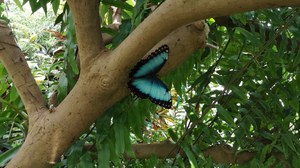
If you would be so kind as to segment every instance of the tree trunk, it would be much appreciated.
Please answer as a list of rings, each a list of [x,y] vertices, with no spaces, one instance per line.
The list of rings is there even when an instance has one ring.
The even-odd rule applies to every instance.
[[[14,64],[9,64],[9,58],[13,58],[18,49],[15,43],[7,43],[2,39],[7,38],[14,38],[6,34],[0,33],[0,58],[16,85],[23,102],[29,115],[30,125],[30,129],[27,137],[20,150],[8,165],[9,168],[24,167],[49,167],[57,161],[65,150],[100,116],[110,107],[129,93],[127,86],[128,74],[130,70],[141,57],[155,45],[168,44],[170,49],[170,59],[160,73],[163,74],[168,72],[184,61],[194,50],[205,45],[207,30],[203,23],[198,23],[186,25],[195,21],[211,17],[228,15],[239,12],[265,8],[300,5],[300,0],[249,0],[245,1],[237,0],[179,0],[175,1],[171,0],[167,0],[157,9],[142,23],[113,51],[107,51],[103,46],[103,42],[100,36],[98,10],[97,5],[98,1],[82,0],[68,0],[74,19],[80,54],[81,65],[81,74],[74,88],[56,109],[49,110],[45,108],[45,102],[41,97],[41,93],[36,93],[37,86],[33,82],[32,77],[27,70],[28,66],[24,64],[25,60],[21,52],[17,53],[19,60],[13,60]],[[21,75],[22,71],[14,72],[22,63],[25,74]],[[0,28],[0,32],[8,27],[1,22]],[[30,82],[29,87],[26,82]]]

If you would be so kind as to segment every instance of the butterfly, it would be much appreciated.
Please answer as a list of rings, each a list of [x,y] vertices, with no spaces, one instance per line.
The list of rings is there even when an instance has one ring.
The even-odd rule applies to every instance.
[[[153,52],[145,59],[139,61],[131,71],[129,75],[129,79],[128,86],[129,88],[134,94],[143,99],[148,98],[154,103],[166,108],[170,109],[172,105],[172,100],[171,95],[167,87],[157,76],[157,74],[166,62],[168,58],[169,48],[167,45],[163,45]]]

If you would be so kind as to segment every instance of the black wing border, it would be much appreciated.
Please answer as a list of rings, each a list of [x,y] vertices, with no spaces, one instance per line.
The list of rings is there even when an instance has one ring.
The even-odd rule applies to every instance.
[[[143,59],[138,62],[131,71],[129,75],[129,78],[134,78],[133,76],[141,67],[147,63],[152,59],[159,55],[161,53],[165,52],[169,53],[169,49],[168,45],[164,44],[149,55],[148,56],[146,59]],[[163,67],[166,62],[166,59],[162,64],[155,69],[155,71],[144,76],[146,76],[150,74],[154,74],[158,73],[161,68]]]

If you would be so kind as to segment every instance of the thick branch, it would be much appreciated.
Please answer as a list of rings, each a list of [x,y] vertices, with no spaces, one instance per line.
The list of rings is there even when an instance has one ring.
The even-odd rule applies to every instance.
[[[170,158],[175,158],[177,154],[184,156],[184,152],[179,146],[168,141],[161,143],[146,144],[140,143],[142,144],[133,144],[132,147],[133,150],[136,158],[140,159],[144,159],[149,158],[152,156],[150,155],[154,155],[161,159]],[[128,157],[127,155],[126,157]]]
[[[237,164],[242,165],[248,163],[257,153],[258,152],[246,151],[238,151],[234,150],[231,146],[223,144],[211,146],[202,151],[204,156],[207,158],[211,158],[215,163],[222,164],[230,164],[232,165]],[[169,142],[168,141],[163,143],[145,144],[136,144],[132,145],[133,150],[136,158],[141,159],[150,158],[153,154],[157,156],[157,157],[161,159],[170,158],[174,158],[179,154],[184,157],[185,157],[184,151],[177,145]],[[282,153],[274,152],[270,153],[277,159],[277,163],[276,161],[272,166],[272,167],[276,167],[280,160],[286,168],[290,167],[290,162],[289,164]],[[92,148],[87,148],[90,149]]]
[[[109,75],[118,70],[118,68],[114,69],[107,69],[110,57],[109,56],[110,52],[103,52],[102,56],[98,60],[93,63],[89,73],[81,75],[77,83],[73,89],[60,105],[50,114],[41,117],[35,127],[29,133],[25,142],[20,150],[13,160],[9,164],[9,166],[14,167],[21,164],[25,167],[30,167],[30,165],[36,165],[39,167],[50,167],[60,156],[67,147],[79,136],[107,109],[125,96],[129,94],[129,90],[127,88],[128,73],[124,70],[122,75],[118,76]],[[187,25],[182,27],[164,39],[161,43],[167,44],[172,46],[171,51],[176,46],[178,46],[178,50],[170,52],[170,61],[163,72],[165,73],[171,70],[176,65],[180,63],[178,60],[182,61],[186,58],[196,49],[204,45],[207,33],[203,26],[203,21],[199,29],[193,24]],[[177,38],[181,39],[179,41],[173,40]],[[184,47],[185,45],[193,47]],[[31,157],[28,157],[29,153]],[[171,57],[176,57],[175,59]]]
[[[228,164],[244,164],[246,163],[253,158],[256,153],[254,152],[249,152],[243,151],[245,152],[234,151],[230,146],[224,145],[216,145],[208,148],[203,151],[204,156],[207,157],[211,157],[212,159],[215,163]],[[135,154],[136,158],[142,159],[146,158],[150,158],[152,154],[156,155],[157,157],[162,159],[167,158],[175,158],[177,154],[181,154],[183,157],[184,153],[184,152],[178,145],[168,142],[168,143],[146,144],[136,144],[132,146],[133,150]]]
[[[244,164],[250,161],[256,154],[256,152],[242,151],[236,151],[231,147],[228,145],[214,145],[216,146],[212,146],[203,151],[204,156],[207,157],[211,157],[214,162],[224,164]]]
[[[100,25],[99,10],[98,5],[99,7],[99,0],[69,0],[67,1],[70,7],[74,20],[77,40],[79,51],[80,62],[81,70],[84,71],[85,69],[89,64],[93,57],[97,55],[104,46],[100,30]]]
[[[228,145],[221,144],[219,145],[214,145],[207,148],[202,151],[204,156],[207,158],[211,158],[215,163],[222,164],[237,164],[242,165],[247,163],[258,153],[249,151],[235,151],[232,147]],[[175,158],[178,154],[185,158],[185,152],[181,149],[179,145],[172,143],[169,141],[164,141],[166,142],[147,144],[143,143],[139,144],[133,144],[132,147],[136,159],[145,159],[149,158],[153,155],[157,156],[160,159],[171,158]],[[84,145],[84,150],[96,151],[94,144],[88,143]],[[288,164],[285,160],[283,155],[279,153],[272,153],[277,159],[282,161],[286,165]],[[129,156],[125,155],[125,158],[130,158]]]
[[[91,32],[86,32],[88,37],[79,37],[83,30],[88,31],[89,29],[83,27],[88,25],[79,25],[78,19],[76,24],[78,41],[83,49],[87,54],[82,56],[85,63],[81,66],[85,69],[85,64],[90,63],[89,68],[86,68],[86,73],[80,75],[79,79],[72,91],[56,109],[52,114],[42,116],[29,133],[25,142],[20,150],[8,167],[17,167],[21,164],[22,167],[32,167],[33,164],[37,167],[48,167],[58,159],[65,149],[101,115],[110,107],[129,93],[127,88],[128,72],[141,57],[152,47],[172,31],[181,26],[201,18],[205,18],[224,15],[228,15],[233,13],[260,8],[285,6],[290,5],[300,5],[299,0],[250,0],[246,1],[236,0],[213,0],[209,1],[205,0],[176,0],[178,1],[168,0],[156,10],[112,53],[102,50],[95,59],[91,59],[96,52],[95,45],[93,40],[89,41],[88,38],[93,38],[89,33],[96,35]],[[204,37],[205,31],[199,31],[199,36],[195,37],[195,34],[189,38],[176,37],[180,40],[166,42],[170,47],[170,59],[162,73],[167,72],[173,68],[172,63],[180,64],[181,62],[172,61],[172,58],[179,54],[175,52],[176,48],[181,48],[182,61],[196,48],[192,48],[186,47],[192,39]],[[69,2],[73,12],[78,8],[86,9],[87,1],[70,0]],[[78,9],[80,15],[87,17],[92,16],[84,13],[94,9],[96,7],[91,5],[90,8],[85,11]],[[193,44],[192,47],[201,46],[203,41],[199,44]],[[88,53],[88,45],[93,45]],[[95,4],[94,0],[88,3]],[[75,5],[75,3],[81,4],[81,6]],[[95,25],[93,29],[99,29]],[[182,26],[187,30],[188,27]],[[84,23],[83,19],[79,19]],[[77,28],[82,26],[83,28]]]
[[[31,71],[25,59],[23,54],[18,46],[15,41],[12,32],[5,22],[0,22],[0,59],[5,67],[13,82],[20,96],[29,116],[32,117],[31,114],[46,108],[46,103],[41,92],[38,87],[34,78],[31,73]]]
[[[255,10],[266,8],[271,8],[287,6],[300,6],[300,0],[249,0],[245,1],[237,0],[189,0],[190,1],[180,0],[175,1],[171,0],[167,0],[158,8],[142,23],[115,49],[113,54],[115,59],[112,65],[116,65],[119,67],[132,67],[140,58],[146,52],[167,34],[179,27],[185,24],[198,20],[205,19],[211,17],[224,16],[240,12]]]

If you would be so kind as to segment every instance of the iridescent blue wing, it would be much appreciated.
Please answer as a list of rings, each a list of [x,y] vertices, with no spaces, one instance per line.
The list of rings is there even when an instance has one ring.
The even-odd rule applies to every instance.
[[[149,55],[146,60],[141,60],[132,70],[129,76],[130,80],[128,83],[128,87],[132,90],[131,91],[141,98],[149,98],[152,102],[161,106],[165,108],[171,108],[172,104],[172,100],[171,95],[167,87],[160,79],[155,76],[163,66],[168,58],[169,49],[167,45],[164,45]]]
[[[142,60],[136,64],[134,68],[132,70],[129,76],[131,78],[146,77],[144,76],[154,75],[161,69],[167,60],[168,58],[169,47],[167,45],[163,45],[158,49],[150,54],[147,58],[147,59]]]
[[[165,108],[171,108],[172,104],[172,99],[168,89],[166,85],[159,79],[155,77],[149,77],[147,78],[135,78],[130,80],[129,83],[129,87],[133,93],[134,93],[141,98],[149,98],[152,102],[161,106]]]

